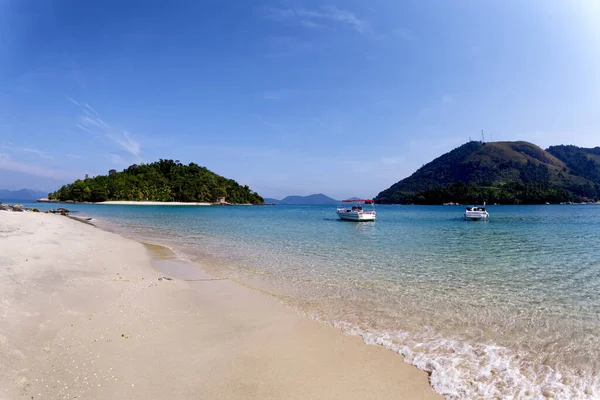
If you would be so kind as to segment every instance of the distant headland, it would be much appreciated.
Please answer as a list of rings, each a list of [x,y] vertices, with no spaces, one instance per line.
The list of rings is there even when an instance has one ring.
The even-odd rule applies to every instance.
[[[595,203],[600,198],[600,147],[590,148],[582,148],[575,146],[552,146],[545,150],[531,143],[522,141],[510,142],[488,142],[470,141],[465,144],[437,158],[420,168],[410,176],[396,183],[389,188],[379,193],[375,199],[379,204],[442,204],[446,203],[475,204],[487,203],[512,204],[579,203]]]
[[[0,199],[9,200],[34,200],[47,195],[47,192],[43,192],[38,190],[30,189],[10,190],[4,189],[0,189]]]
[[[305,196],[297,196],[299,195],[287,196],[280,200],[272,198],[264,198],[265,203],[271,204],[282,205],[319,205],[336,204],[340,202],[321,193],[318,194],[313,194]]]

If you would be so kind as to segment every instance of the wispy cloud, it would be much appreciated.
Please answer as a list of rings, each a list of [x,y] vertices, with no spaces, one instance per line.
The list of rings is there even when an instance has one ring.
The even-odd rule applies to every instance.
[[[260,114],[256,114],[256,118],[264,125],[270,128],[274,129],[278,129],[282,126],[281,125],[261,116]]]
[[[103,156],[113,164],[117,166],[122,166],[126,164],[125,160],[120,156],[116,154],[111,153],[107,154],[106,154]]]
[[[113,140],[118,144],[124,149],[134,156],[139,159],[140,151],[141,151],[140,147],[140,143],[131,138],[129,132],[123,131],[121,136],[113,135],[106,135]]]
[[[331,19],[337,22],[349,25],[351,27],[355,30],[360,33],[366,33],[369,29],[367,22],[358,18],[355,14],[347,10],[340,9],[336,7],[331,6],[323,8],[326,12],[321,18]]]
[[[301,20],[300,19],[299,24],[305,28],[312,29],[320,28],[324,28],[325,26],[321,24],[319,24],[313,21],[307,20]]]
[[[53,159],[53,157],[49,154],[43,151],[34,148],[13,146],[12,143],[10,145],[0,144],[0,148],[3,149],[13,151],[35,154],[41,158],[46,159]]]
[[[93,108],[88,104],[84,104],[85,109],[89,112],[93,113],[95,116],[99,116],[99,113]]]
[[[271,20],[285,22],[290,22],[309,29],[329,27],[334,24],[345,26],[361,34],[369,32],[370,28],[369,24],[351,11],[333,6],[322,6],[316,9],[296,8],[270,8],[262,10],[264,17]]]
[[[265,100],[286,100],[293,99],[305,101],[309,101],[316,97],[325,95],[331,93],[325,89],[292,88],[269,88],[261,92],[257,92],[256,95],[261,97]]]
[[[75,100],[71,97],[70,96],[66,96],[67,100],[74,104],[75,105],[81,107],[81,104]]]
[[[66,156],[70,158],[77,159],[84,159],[87,158],[81,155],[71,154],[67,154]]]
[[[139,160],[141,152],[141,144],[133,138],[128,131],[109,124],[102,119],[99,113],[90,105],[86,103],[82,103],[75,100],[70,97],[67,97],[68,100],[80,108],[81,114],[78,118],[78,122],[75,124],[77,128],[90,134],[98,136],[102,136],[108,139],[125,151],[132,155]]]
[[[24,151],[22,152],[32,153],[37,155],[42,158],[47,159],[52,159],[53,157],[45,152],[42,151],[37,149],[29,148],[21,148],[19,150]]]
[[[60,170],[58,170],[37,165],[18,161],[12,159],[9,154],[1,153],[0,156],[0,169],[25,173],[33,175],[56,179],[61,179],[70,180],[77,176],[77,173]]]
[[[95,135],[98,133],[94,131],[79,123],[75,123],[76,127],[90,134]]]

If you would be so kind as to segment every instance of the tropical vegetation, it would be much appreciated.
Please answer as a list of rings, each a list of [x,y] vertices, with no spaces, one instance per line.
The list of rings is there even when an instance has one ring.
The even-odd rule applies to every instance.
[[[48,196],[52,200],[83,202],[99,202],[111,200],[157,201],[166,202],[213,202],[222,197],[226,198],[227,202],[240,204],[244,203],[263,204],[263,199],[259,194],[254,192],[247,186],[242,186],[234,180],[223,177],[212,172],[206,168],[193,163],[185,165],[177,161],[161,159],[157,162],[131,166],[121,172],[112,171],[107,177],[103,175],[76,181],[63,187]]]
[[[398,182],[380,193],[375,199],[377,203],[398,204],[438,204],[454,202],[463,204],[468,203],[530,204],[590,201],[598,200],[600,193],[600,148],[585,149],[574,146],[553,146],[546,151],[535,145],[527,142],[494,142],[486,143],[470,141],[425,165],[409,177]]]

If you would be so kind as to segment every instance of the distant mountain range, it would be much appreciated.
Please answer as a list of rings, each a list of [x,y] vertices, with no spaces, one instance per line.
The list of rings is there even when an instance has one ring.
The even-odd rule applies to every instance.
[[[484,202],[506,204],[530,204],[589,201],[596,201],[600,196],[600,148],[582,148],[575,146],[552,146],[546,150],[525,141],[484,143],[476,141],[471,141],[437,158],[420,168],[410,176],[398,182],[380,193],[375,199],[377,203],[392,204],[439,204],[452,202],[480,204]]]
[[[0,199],[9,200],[35,200],[47,197],[49,193],[30,189],[24,189],[12,191],[10,190],[0,189]]]
[[[265,198],[264,200],[265,204],[292,205],[324,205],[337,204],[340,202],[323,194],[313,194],[306,196],[288,196],[281,200],[270,198]]]

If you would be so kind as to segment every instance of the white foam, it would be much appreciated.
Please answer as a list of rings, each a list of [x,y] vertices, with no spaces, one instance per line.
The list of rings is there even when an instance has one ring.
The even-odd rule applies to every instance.
[[[429,329],[415,336],[405,332],[385,333],[365,332],[347,323],[338,322],[333,325],[352,335],[361,336],[366,343],[381,345],[404,356],[405,361],[430,374],[430,384],[436,392],[450,399],[486,399],[490,398],[503,399],[525,398],[530,399],[600,399],[600,378],[591,373],[565,369],[560,371],[543,364],[530,361],[526,354],[519,354],[505,347],[479,343],[471,344],[455,339],[442,338]]]

